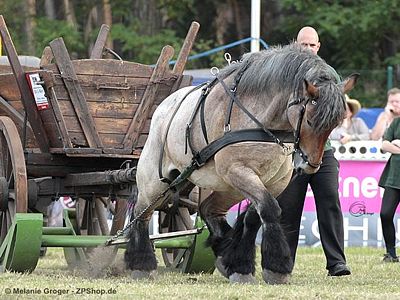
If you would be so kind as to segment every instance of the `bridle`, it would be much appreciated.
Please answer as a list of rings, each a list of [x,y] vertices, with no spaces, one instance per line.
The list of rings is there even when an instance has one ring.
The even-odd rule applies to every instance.
[[[295,138],[294,147],[293,153],[298,153],[301,158],[303,159],[306,164],[315,169],[319,168],[322,163],[322,161],[321,161],[317,164],[315,164],[309,161],[308,157],[303,151],[300,147],[300,137],[301,127],[304,116],[306,109],[307,104],[311,101],[312,106],[313,105],[317,105],[317,103],[314,98],[308,97],[300,97],[288,104],[287,108],[287,112],[288,114],[288,109],[292,106],[301,104],[301,108],[299,114],[299,118],[297,122],[296,129],[294,134]]]

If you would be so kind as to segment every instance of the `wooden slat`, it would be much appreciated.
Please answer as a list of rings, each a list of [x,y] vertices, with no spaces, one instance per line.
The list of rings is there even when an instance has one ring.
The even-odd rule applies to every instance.
[[[69,92],[71,100],[74,106],[75,111],[89,144],[90,148],[101,148],[103,147],[94,122],[89,112],[85,97],[80,86],[79,85],[78,80],[63,40],[62,38],[58,38],[49,43],[58,67],[63,77],[65,85]]]
[[[107,40],[108,35],[110,28],[108,25],[104,24],[102,24],[95,43],[90,56],[91,59],[102,59],[103,49]]]
[[[154,103],[155,97],[159,89],[160,84],[156,82],[161,79],[164,75],[168,67],[168,62],[173,57],[174,51],[171,46],[165,46],[162,50],[159,58],[155,67],[148,86],[147,87],[141,102],[133,118],[125,137],[123,144],[123,149],[132,149],[135,144],[137,143],[138,139],[148,117],[152,107]]]
[[[10,117],[18,127],[23,128],[24,126],[24,117],[11,105],[3,98],[0,95],[0,108],[4,113],[5,111],[6,116]],[[32,129],[29,123],[28,122],[27,126],[28,131],[30,131],[32,135],[33,133]]]
[[[173,73],[178,75],[182,74],[185,68],[186,62],[192,48],[193,44],[198,32],[200,25],[198,22],[192,22],[192,23],[186,37],[184,41],[184,43],[179,53],[177,60],[173,69]]]
[[[48,46],[46,46],[43,51],[42,54],[40,61],[40,66],[41,68],[46,65],[50,64],[52,60],[54,57],[50,47]]]
[[[149,78],[153,72],[153,68],[147,65],[142,64],[133,62],[114,60],[116,59],[82,59],[78,60],[73,60],[72,63],[76,75],[88,75],[107,76],[128,77]],[[57,65],[51,64],[42,67],[47,70],[54,71],[56,74],[58,71]]]
[[[32,128],[35,135],[36,140],[42,152],[49,152],[49,143],[44,126],[39,114],[32,94],[29,87],[26,79],[25,74],[19,61],[15,48],[8,31],[6,24],[2,15],[0,15],[0,34],[3,42],[3,46],[5,49],[16,80],[21,94],[21,99],[23,103],[25,111]]]
[[[61,138],[63,145],[63,147],[68,148],[72,148],[72,144],[69,136],[63,115],[61,112],[57,98],[57,97],[54,91],[54,85],[52,79],[52,77],[50,73],[45,71],[41,71],[41,77],[43,78],[48,94],[50,94],[50,102],[54,115],[56,121],[59,129],[60,131]]]
[[[66,154],[99,154],[101,153],[101,149],[93,148],[66,148],[65,151]]]

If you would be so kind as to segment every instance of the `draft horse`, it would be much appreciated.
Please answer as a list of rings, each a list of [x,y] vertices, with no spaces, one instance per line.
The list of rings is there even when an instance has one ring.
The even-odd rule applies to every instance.
[[[351,75],[341,82],[337,74],[323,59],[298,45],[293,43],[283,47],[278,46],[264,51],[244,55],[241,61],[223,68],[215,80],[202,88],[186,87],[172,94],[159,105],[152,118],[149,135],[140,157],[137,167],[138,198],[134,210],[135,220],[128,234],[129,239],[125,256],[125,262],[135,278],[148,276],[158,266],[149,237],[148,224],[154,210],[174,189],[169,187],[171,182],[179,178],[188,180],[195,185],[212,190],[212,194],[199,204],[199,213],[206,223],[210,232],[209,243],[217,257],[216,264],[218,270],[232,282],[253,282],[255,269],[255,241],[257,230],[262,224],[261,264],[264,282],[271,284],[287,283],[293,267],[288,246],[279,223],[280,209],[276,198],[288,184],[294,169],[311,174],[319,169],[325,144],[330,133],[343,119],[345,114],[345,101],[344,94],[354,87],[358,74]],[[252,203],[251,210],[241,216],[241,222],[234,229],[225,221],[228,208],[247,197]]]

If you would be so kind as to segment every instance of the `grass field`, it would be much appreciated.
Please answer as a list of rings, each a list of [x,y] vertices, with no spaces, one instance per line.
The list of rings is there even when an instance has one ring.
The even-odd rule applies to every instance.
[[[257,262],[258,270],[257,274],[258,284],[254,285],[232,285],[224,278],[216,272],[212,274],[183,274],[171,272],[167,272],[160,261],[157,276],[151,281],[136,282],[123,275],[94,279],[68,269],[61,249],[49,249],[45,257],[41,258],[35,271],[31,274],[18,274],[8,273],[0,274],[0,299],[12,299],[17,298],[17,288],[20,292],[17,299],[59,298],[99,299],[200,299],[400,299],[400,263],[385,264],[381,262],[384,249],[366,248],[346,248],[346,253],[349,265],[352,270],[352,275],[343,277],[328,277],[325,268],[325,260],[321,248],[308,248],[300,247],[297,260],[290,284],[277,286],[268,286],[262,282],[259,266],[259,254]],[[107,294],[101,296],[97,295],[103,291]]]

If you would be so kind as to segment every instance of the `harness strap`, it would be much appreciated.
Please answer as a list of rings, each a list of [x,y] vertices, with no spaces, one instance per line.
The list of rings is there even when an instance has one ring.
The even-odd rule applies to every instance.
[[[230,132],[225,133],[221,138],[213,141],[195,155],[192,159],[191,164],[186,167],[176,179],[169,185],[169,189],[175,192],[175,191],[179,190],[179,187],[193,172],[201,167],[219,151],[226,146],[236,143],[253,141],[258,142],[276,142],[273,138],[260,128],[254,128],[252,129],[247,129]],[[274,132],[275,136],[279,137],[282,142],[293,143],[293,132],[277,130],[272,132]]]
[[[195,87],[186,93],[175,109],[167,125],[161,148],[161,155],[159,161],[158,172],[160,180],[161,181],[170,184],[171,182],[172,181],[162,175],[162,165],[164,154],[164,150],[169,130],[172,122],[181,105],[188,95],[205,85],[205,83],[203,84]]]
[[[225,119],[224,128],[224,132],[229,132],[231,129],[230,123],[234,101],[236,99],[236,95],[237,87],[239,83],[242,76],[247,68],[248,68],[249,64],[247,64],[236,74],[234,80],[234,84],[231,90],[233,97],[230,97],[230,100],[228,105],[227,112]]]
[[[206,144],[209,144],[207,132],[205,121],[205,110],[204,112],[206,99],[207,98],[205,94],[204,98],[201,103],[200,108],[200,122],[203,135],[203,136],[205,140]]]
[[[293,132],[284,131],[280,130],[273,131],[273,138],[271,135],[260,128],[254,128],[252,129],[247,129],[239,130],[232,132],[226,132],[222,137],[218,139],[213,141],[204,148],[197,153],[193,158],[198,168],[202,166],[220,150],[226,146],[235,143],[252,141],[255,142],[275,142],[275,138],[279,138],[283,142],[290,143],[294,142]]]
[[[285,148],[282,141],[278,138],[259,121],[258,121],[256,117],[251,114],[242,104],[233,93],[227,86],[223,80],[219,80],[219,78],[217,77],[219,81],[231,99],[244,113],[264,131],[274,142]]]

